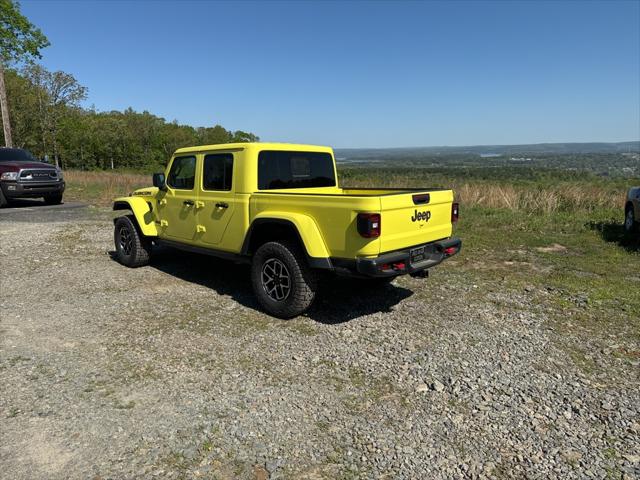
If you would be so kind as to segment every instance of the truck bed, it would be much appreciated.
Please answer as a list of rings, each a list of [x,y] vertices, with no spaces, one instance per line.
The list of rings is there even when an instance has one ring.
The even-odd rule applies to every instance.
[[[453,190],[437,188],[352,188],[322,187],[313,189],[275,190],[252,193],[250,204],[250,216],[254,217],[264,210],[301,213],[312,217],[321,231],[327,248],[335,258],[348,258],[373,256],[450,237],[452,233],[451,210],[453,199]],[[357,233],[356,217],[361,212],[381,214],[381,235],[376,238],[364,238]]]

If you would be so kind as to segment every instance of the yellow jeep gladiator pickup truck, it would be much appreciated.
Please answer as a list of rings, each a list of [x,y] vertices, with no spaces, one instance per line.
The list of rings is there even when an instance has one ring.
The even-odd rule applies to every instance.
[[[294,144],[238,143],[181,148],[174,153],[164,173],[153,174],[153,187],[138,189],[129,196],[115,199],[113,209],[132,212],[114,219],[116,257],[125,266],[136,267],[149,263],[152,245],[158,244],[250,263],[252,287],[259,302],[268,313],[281,318],[291,318],[304,312],[313,302],[318,286],[318,272],[322,270],[386,283],[399,275],[426,276],[427,270],[460,251],[462,241],[452,237],[452,224],[459,216],[452,189],[423,189],[339,188],[333,150],[327,147]]]

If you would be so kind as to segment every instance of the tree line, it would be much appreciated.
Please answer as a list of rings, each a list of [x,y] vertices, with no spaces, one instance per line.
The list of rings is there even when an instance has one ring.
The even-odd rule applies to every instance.
[[[19,4],[11,0],[0,0],[0,101],[5,145],[25,148],[41,159],[45,159],[64,168],[93,169],[126,168],[152,171],[163,165],[174,150],[183,146],[255,141],[260,139],[251,132],[230,131],[219,125],[211,127],[194,127],[167,121],[146,111],[138,112],[133,110],[100,112],[93,108],[82,108],[82,102],[87,99],[87,88],[79,84],[72,74],[60,71],[50,71],[33,61],[41,56],[39,51],[49,45],[47,38],[19,12]],[[18,68],[4,68],[10,64],[22,65]]]
[[[4,71],[13,133],[13,142],[15,146],[27,149],[40,158],[46,157],[66,168],[90,169],[127,168],[149,170],[165,164],[169,156],[178,148],[191,145],[257,141],[258,137],[251,133],[242,131],[230,131],[219,125],[197,128],[168,121],[146,111],[138,112],[133,110],[101,112],[81,107],[79,103],[86,98],[87,89],[80,85],[72,75],[62,72],[51,72],[39,65],[31,64],[18,71],[9,69]]]

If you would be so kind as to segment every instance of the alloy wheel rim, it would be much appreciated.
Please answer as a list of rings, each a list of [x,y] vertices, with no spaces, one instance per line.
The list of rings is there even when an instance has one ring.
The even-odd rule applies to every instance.
[[[633,212],[630,210],[628,210],[626,215],[625,224],[626,229],[630,230],[633,224]]]
[[[287,268],[283,262],[275,258],[270,258],[263,263],[261,274],[261,280],[263,289],[271,299],[280,302],[285,300],[289,295],[291,291],[291,277]]]
[[[130,255],[132,250],[132,237],[130,232],[127,227],[121,227],[119,231],[119,245],[121,249],[125,255]]]

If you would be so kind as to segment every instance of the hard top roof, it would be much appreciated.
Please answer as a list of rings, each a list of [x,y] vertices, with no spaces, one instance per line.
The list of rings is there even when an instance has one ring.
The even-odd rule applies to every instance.
[[[318,151],[330,152],[332,148],[325,146],[302,144],[280,143],[246,142],[241,143],[233,143],[206,145],[184,147],[176,150],[175,154],[186,153],[193,153],[216,150],[241,150],[251,148],[255,148],[259,150],[285,150]]]

